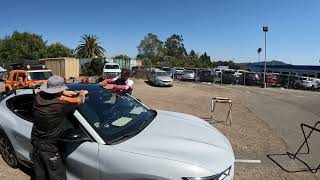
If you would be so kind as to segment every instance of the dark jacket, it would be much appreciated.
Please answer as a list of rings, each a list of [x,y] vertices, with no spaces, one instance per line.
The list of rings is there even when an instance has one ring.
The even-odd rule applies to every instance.
[[[63,130],[64,121],[67,115],[75,110],[77,103],[73,103],[69,102],[66,98],[61,97],[57,97],[53,95],[41,92],[36,95],[36,98],[33,106],[34,110],[34,116],[35,118],[32,130],[31,136],[31,140],[34,147],[39,148],[44,151],[54,152],[58,152],[58,139]]]

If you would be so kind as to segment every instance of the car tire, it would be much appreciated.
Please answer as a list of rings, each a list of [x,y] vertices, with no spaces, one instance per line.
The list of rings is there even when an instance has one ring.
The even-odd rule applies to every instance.
[[[13,168],[17,168],[19,167],[19,163],[14,150],[9,140],[4,134],[0,132],[0,151],[2,158],[9,166]]]

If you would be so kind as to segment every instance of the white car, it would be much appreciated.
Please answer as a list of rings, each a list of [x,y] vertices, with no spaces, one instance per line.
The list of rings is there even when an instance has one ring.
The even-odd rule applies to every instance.
[[[310,78],[312,86],[310,87],[314,90],[316,90],[320,88],[320,79],[318,78]]]
[[[313,84],[310,78],[308,77],[300,77],[300,76],[296,78],[294,84],[296,88],[311,89]]]
[[[68,180],[136,180],[140,179],[157,180],[214,180],[218,179],[231,180],[234,175],[234,154],[228,139],[215,128],[205,121],[197,117],[187,114],[150,109],[129,95],[118,96],[95,84],[69,84],[68,87],[72,90],[89,90],[85,103],[79,106],[74,113],[67,116],[64,125],[63,135],[60,139],[62,144],[62,154],[66,163]],[[33,122],[32,110],[35,93],[32,89],[24,89],[11,94],[7,94],[0,97],[0,151],[5,162],[12,167],[18,167],[18,163],[31,166],[32,162],[30,156],[32,149],[30,139]]]
[[[106,62],[108,63],[105,63],[103,70],[103,78],[106,79],[115,79],[119,78],[121,74],[121,70],[118,64],[116,63],[112,63]]]

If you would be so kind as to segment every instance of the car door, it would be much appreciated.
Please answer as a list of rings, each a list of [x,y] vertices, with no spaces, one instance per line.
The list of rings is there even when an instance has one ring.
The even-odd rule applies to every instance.
[[[11,143],[14,147],[19,159],[31,162],[31,153],[33,148],[31,142],[31,133],[34,119],[32,115],[33,108],[34,94],[23,94],[11,98],[7,103],[8,107],[13,113],[11,118],[15,118],[14,119],[15,124],[11,125],[15,127],[12,133]],[[65,162],[66,164],[68,180],[88,179],[93,180],[100,179],[99,170],[98,143],[91,141],[89,142],[85,142],[81,144],[75,148],[71,145],[66,146],[61,150],[69,153],[62,156],[67,160]],[[64,129],[77,128],[81,128],[82,131],[85,131],[82,126],[78,123],[76,118],[72,114],[65,118]],[[87,134],[86,132],[83,133]]]
[[[32,150],[32,146],[30,142],[30,139],[33,121],[32,116],[32,108],[33,104],[34,96],[33,94],[24,94],[20,95],[17,95],[9,99],[6,103],[8,108],[12,113],[10,113],[9,120],[12,123],[10,128],[12,131],[6,135],[11,136],[10,140],[12,145],[14,148],[17,155],[19,159],[26,161],[30,161],[30,154]]]
[[[66,162],[67,176],[68,180],[77,180],[81,179],[96,180],[100,179],[99,158],[98,143],[92,138],[90,134],[73,114],[73,115],[67,117],[64,124],[64,130],[72,128],[80,129],[85,135],[89,137],[92,141],[84,142],[79,145],[75,144],[66,144],[64,145],[61,153],[63,158],[66,159],[65,164]]]

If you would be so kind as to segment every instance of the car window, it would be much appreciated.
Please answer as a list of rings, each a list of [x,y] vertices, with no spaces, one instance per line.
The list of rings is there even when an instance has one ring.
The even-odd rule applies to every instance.
[[[51,71],[41,71],[39,72],[28,72],[28,80],[47,80],[49,78],[53,75]]]
[[[156,75],[159,76],[168,76],[168,73],[166,72],[156,72]]]
[[[36,95],[30,94],[24,94],[26,95],[21,95],[13,97],[7,100],[7,107],[14,113],[23,119],[29,121],[29,122],[33,122],[34,118],[33,113],[33,104],[35,96]]]
[[[106,64],[104,68],[107,69],[119,69],[119,66],[117,65],[110,65]]]
[[[19,73],[14,73],[13,78],[12,80],[15,81],[17,81],[17,74]]]
[[[26,75],[25,73],[18,73],[18,75],[17,80],[19,80],[20,76],[23,80],[24,81],[25,81]]]

